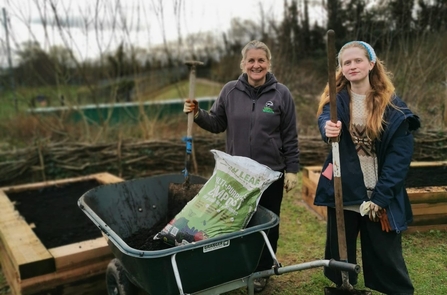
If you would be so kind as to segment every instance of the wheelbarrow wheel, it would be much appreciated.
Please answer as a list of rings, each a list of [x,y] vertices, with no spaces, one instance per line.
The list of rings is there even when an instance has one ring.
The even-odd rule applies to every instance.
[[[138,291],[136,286],[132,284],[132,283],[128,278],[124,269],[119,259],[114,258],[114,259],[110,261],[107,267],[106,274],[106,283],[107,291],[108,295],[135,295]]]

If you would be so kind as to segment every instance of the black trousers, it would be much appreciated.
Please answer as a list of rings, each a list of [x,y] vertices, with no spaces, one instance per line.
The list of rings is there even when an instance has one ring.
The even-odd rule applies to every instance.
[[[347,246],[348,262],[357,264],[357,238],[360,232],[360,240],[362,260],[362,268],[365,284],[368,288],[390,295],[401,295],[414,294],[414,289],[406,267],[402,252],[402,236],[394,231],[388,232],[382,231],[380,222],[374,222],[369,220],[368,216],[362,216],[358,213],[353,211],[344,210],[345,227]],[[334,259],[339,260],[339,252],[335,209],[328,207],[327,214],[327,236],[325,254],[326,259]],[[324,272],[325,276],[338,285],[342,284],[341,272],[325,267]],[[349,280],[351,285],[357,284],[358,274],[349,272]]]
[[[259,204],[279,216],[280,216],[281,207],[281,203],[283,198],[284,186],[284,174],[282,177],[273,183],[265,190],[260,199]],[[273,264],[273,260],[269,251],[265,246],[258,264],[257,271],[263,271],[261,270],[271,269]],[[279,224],[276,226],[271,228],[267,236],[274,252],[276,254],[277,247],[279,236]]]

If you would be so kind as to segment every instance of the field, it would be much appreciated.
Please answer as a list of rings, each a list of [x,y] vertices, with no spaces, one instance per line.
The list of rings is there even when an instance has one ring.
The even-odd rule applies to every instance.
[[[65,105],[69,106],[75,104],[77,100],[76,97],[81,93],[86,93],[85,87],[63,85],[59,87],[19,87],[13,94],[9,91],[5,91],[0,99],[2,106],[0,110],[0,119],[12,118],[17,114],[15,110],[15,102],[16,100],[19,113],[25,112],[30,108],[32,99],[40,96],[48,98],[48,106],[55,107],[61,106],[58,97],[62,94],[65,98]],[[144,101],[152,101],[176,98],[186,98],[189,93],[189,80],[183,80],[153,92],[147,92],[143,91],[138,93],[139,100]],[[217,96],[222,86],[221,84],[205,79],[196,79],[195,96],[200,97]],[[86,104],[92,104],[95,102],[86,98],[81,101]],[[38,103],[34,107],[41,107]],[[104,100],[106,98],[101,98],[100,101]],[[108,95],[110,93],[103,91]]]

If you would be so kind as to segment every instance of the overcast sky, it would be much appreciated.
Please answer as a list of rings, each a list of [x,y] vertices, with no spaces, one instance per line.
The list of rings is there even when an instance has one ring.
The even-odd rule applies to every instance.
[[[119,43],[124,40],[129,44],[145,48],[159,44],[163,42],[163,35],[168,40],[177,40],[179,33],[184,37],[192,33],[211,31],[216,33],[226,31],[230,26],[230,22],[232,18],[249,19],[259,24],[261,20],[261,6],[267,16],[282,20],[283,8],[283,0],[278,0],[102,0],[0,0],[3,10],[0,16],[2,23],[0,32],[1,52],[6,53],[7,44],[6,31],[4,27],[4,11],[8,20],[9,43],[12,51],[17,50],[22,42],[29,40],[38,41],[43,49],[47,49],[53,45],[62,45],[70,47],[81,59],[96,57],[99,53],[114,50]],[[58,17],[58,21],[62,29],[62,33],[55,25],[55,10]],[[7,55],[2,54],[0,61],[3,65]]]

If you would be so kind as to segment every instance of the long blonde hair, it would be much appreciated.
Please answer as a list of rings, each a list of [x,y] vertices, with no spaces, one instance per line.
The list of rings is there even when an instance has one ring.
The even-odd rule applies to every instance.
[[[393,95],[394,97],[395,88],[391,80],[391,74],[387,71],[383,62],[377,57],[375,63],[369,74],[370,90],[366,95],[366,109],[367,113],[366,130],[366,134],[369,139],[373,140],[379,137],[383,129],[384,120],[383,115],[387,106],[393,106],[392,101]],[[350,96],[350,83],[344,76],[341,67],[342,63],[340,59],[337,69],[336,76],[336,94],[345,89],[346,89]],[[329,102],[329,85],[327,84],[321,96],[317,112],[317,117],[321,114],[324,106]],[[364,51],[366,57],[371,61],[371,56],[363,44],[354,41],[347,44],[340,49],[339,58],[345,49],[353,47],[357,47]]]

